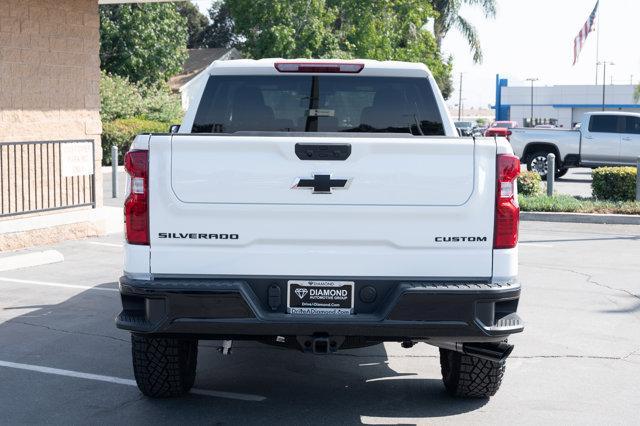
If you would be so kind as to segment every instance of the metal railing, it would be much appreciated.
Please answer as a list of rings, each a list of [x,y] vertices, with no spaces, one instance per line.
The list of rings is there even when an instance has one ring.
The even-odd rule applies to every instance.
[[[94,140],[73,140],[71,141],[48,141],[6,142],[0,143],[0,217],[4,217],[39,212],[86,206],[95,207],[95,153]]]

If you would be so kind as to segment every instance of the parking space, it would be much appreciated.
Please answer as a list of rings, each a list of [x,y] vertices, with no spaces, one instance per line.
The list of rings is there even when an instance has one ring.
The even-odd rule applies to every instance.
[[[640,300],[640,230],[636,226],[522,223],[519,275],[524,287],[519,310],[527,325],[524,333],[511,338],[516,348],[508,363],[503,388],[490,401],[449,399],[442,386],[436,349],[423,343],[408,350],[395,343],[323,356],[314,356],[249,342],[234,343],[232,355],[224,356],[218,352],[218,342],[201,342],[195,393],[173,401],[143,398],[133,383],[128,334],[115,328],[113,319],[119,310],[116,280],[120,273],[122,253],[121,235],[62,243],[50,248],[63,252],[65,262],[0,273],[0,424],[33,423],[145,423],[346,424],[479,423],[634,423],[640,394]]]
[[[570,169],[564,177],[556,179],[555,186],[555,193],[583,197],[592,197],[592,190],[591,185],[592,181],[591,172],[592,170],[588,168],[578,168],[574,169]]]

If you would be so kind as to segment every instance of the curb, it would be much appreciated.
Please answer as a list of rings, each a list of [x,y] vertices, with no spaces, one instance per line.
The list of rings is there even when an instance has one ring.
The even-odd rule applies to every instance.
[[[547,212],[520,212],[520,220],[525,221],[563,222],[568,223],[581,223],[606,224],[640,225],[640,215],[605,214],[575,213]]]
[[[44,265],[54,263],[64,262],[64,256],[58,250],[47,250],[45,251],[32,252],[8,256],[0,258],[0,271],[8,271],[12,270]]]

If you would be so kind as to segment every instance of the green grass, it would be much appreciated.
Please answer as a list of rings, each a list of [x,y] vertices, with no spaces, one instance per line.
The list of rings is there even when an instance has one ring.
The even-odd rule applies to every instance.
[[[543,195],[537,196],[521,196],[519,198],[519,203],[521,211],[532,212],[561,212],[584,213],[617,214],[633,214],[640,215],[640,202],[627,201],[623,202],[601,201],[588,198],[583,198],[564,195],[556,195],[552,197],[548,197]]]

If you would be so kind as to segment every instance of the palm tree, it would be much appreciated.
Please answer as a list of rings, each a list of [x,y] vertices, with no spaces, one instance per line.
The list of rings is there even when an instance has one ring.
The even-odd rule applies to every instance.
[[[441,48],[442,41],[450,29],[454,27],[461,32],[469,44],[473,57],[474,62],[478,63],[482,63],[482,52],[478,33],[475,27],[468,21],[459,14],[461,8],[464,4],[482,7],[484,14],[486,18],[493,18],[496,14],[496,0],[429,0],[438,15],[435,19],[434,28],[434,33],[439,48]]]

